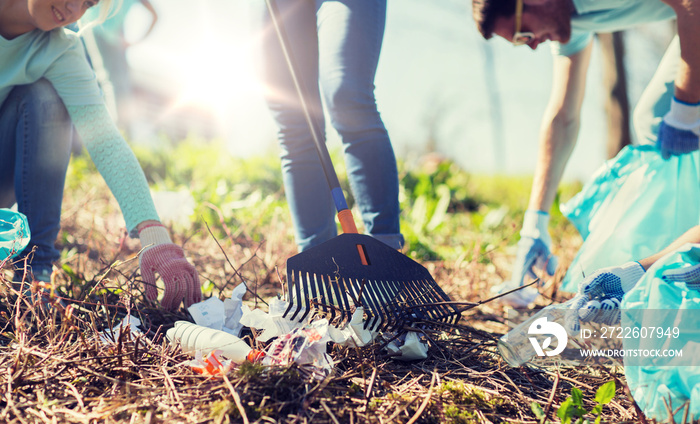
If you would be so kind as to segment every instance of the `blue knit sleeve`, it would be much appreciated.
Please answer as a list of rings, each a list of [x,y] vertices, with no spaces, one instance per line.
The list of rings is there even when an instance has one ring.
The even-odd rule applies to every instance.
[[[84,105],[80,106],[66,106],[75,127],[94,163],[115,197],[120,207],[129,232],[132,237],[137,236],[135,229],[138,224],[146,220],[159,220],[144,173],[132,151],[117,129],[104,105]]]

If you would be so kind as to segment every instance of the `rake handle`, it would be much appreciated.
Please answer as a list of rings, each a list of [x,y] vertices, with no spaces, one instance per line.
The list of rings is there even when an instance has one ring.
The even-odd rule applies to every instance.
[[[337,212],[337,216],[344,233],[358,233],[352,213],[349,208],[330,157],[323,134],[322,125],[318,122],[318,118],[312,115],[307,101],[308,93],[303,81],[298,76],[298,68],[294,60],[283,23],[280,18],[280,14],[275,0],[265,0],[267,8],[269,12],[294,84],[302,109],[313,139]]]

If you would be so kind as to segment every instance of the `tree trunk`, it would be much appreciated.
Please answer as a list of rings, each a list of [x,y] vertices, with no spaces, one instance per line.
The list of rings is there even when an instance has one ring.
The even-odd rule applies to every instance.
[[[613,33],[602,33],[597,35],[601,46],[603,63],[603,81],[607,94],[605,107],[608,124],[607,157],[614,158],[620,150],[631,142],[630,127],[630,115],[627,91],[626,73],[624,67],[624,45],[622,31]]]

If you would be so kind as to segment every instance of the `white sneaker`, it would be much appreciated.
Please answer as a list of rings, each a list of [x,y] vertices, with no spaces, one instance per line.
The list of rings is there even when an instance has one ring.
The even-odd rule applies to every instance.
[[[538,298],[539,292],[535,285],[527,287],[496,299],[496,301],[504,304],[516,309],[522,309],[526,308]],[[516,288],[518,286],[513,286],[510,281],[506,281],[501,284],[491,288],[492,295],[496,295],[507,292]]]

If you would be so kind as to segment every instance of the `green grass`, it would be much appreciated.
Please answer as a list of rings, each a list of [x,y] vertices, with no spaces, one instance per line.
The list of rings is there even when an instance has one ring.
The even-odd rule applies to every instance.
[[[532,178],[524,176],[476,175],[462,169],[453,162],[446,160],[431,168],[409,168],[399,161],[400,183],[401,229],[406,239],[406,253],[417,260],[434,260],[453,259],[473,249],[484,251],[504,244],[514,244],[517,240],[522,217],[527,206]],[[188,190],[197,202],[192,221],[205,221],[220,237],[224,237],[224,226],[234,230],[245,228],[253,240],[262,241],[266,235],[256,230],[266,228],[282,214],[288,214],[281,175],[279,158],[272,154],[247,158],[233,158],[222,144],[191,139],[178,144],[165,146],[154,150],[136,146],[133,149],[153,190]],[[570,199],[581,187],[581,183],[563,184],[558,192],[555,206],[551,209],[554,242],[558,241],[559,234],[569,235],[575,232],[558,210],[559,203]],[[86,155],[72,161],[67,186],[71,188],[95,181],[96,170]],[[333,151],[332,156],[350,207],[354,206],[341,155],[338,151]],[[361,220],[356,212],[355,217],[361,230]]]

